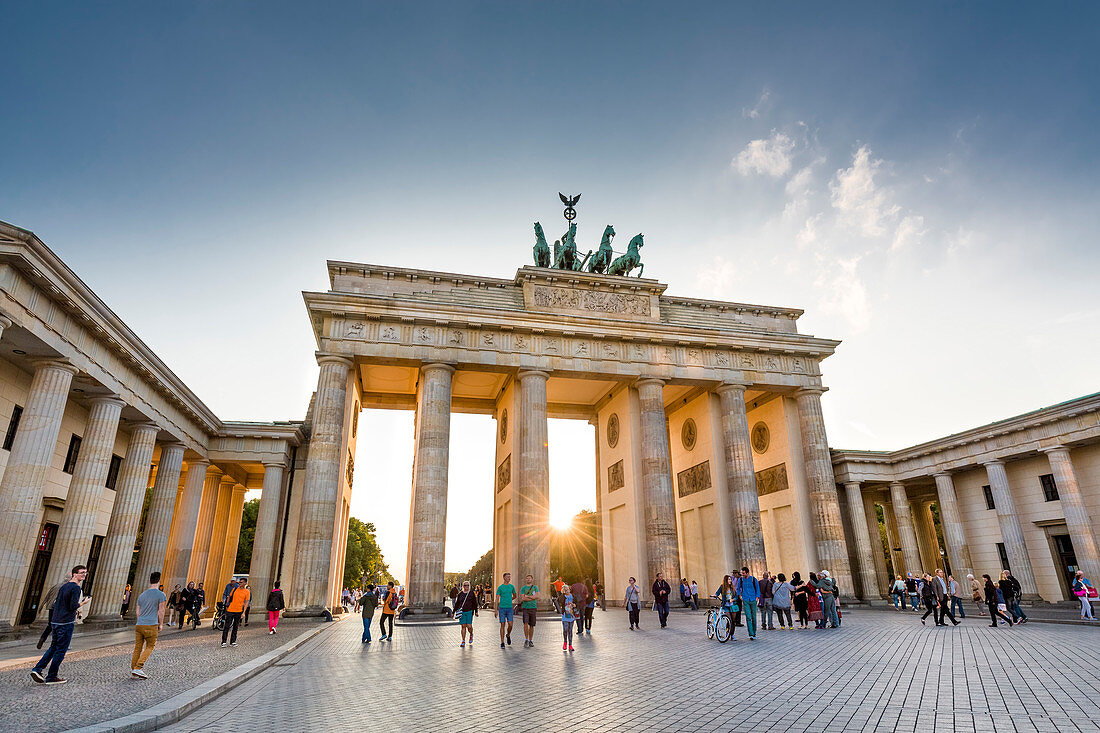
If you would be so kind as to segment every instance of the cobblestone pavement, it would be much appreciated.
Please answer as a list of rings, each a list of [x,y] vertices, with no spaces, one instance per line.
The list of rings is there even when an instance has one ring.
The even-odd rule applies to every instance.
[[[27,647],[20,646],[17,654],[34,656],[20,665],[11,659],[0,672],[0,731],[56,731],[99,722],[140,711],[287,643],[297,636],[316,627],[317,621],[309,619],[282,619],[277,636],[267,634],[266,615],[258,624],[254,615],[250,627],[241,629],[238,647],[220,648],[220,632],[211,631],[208,620],[199,629],[180,632],[173,629],[159,638],[155,650],[145,666],[149,680],[131,680],[129,668],[133,645],[133,631],[103,635],[105,641],[122,641],[84,650],[69,651],[59,672],[69,683],[59,686],[45,686],[32,681],[28,672],[43,652],[34,650],[32,640]],[[90,644],[96,636],[90,635],[83,640]]]
[[[968,617],[959,628],[922,627],[916,616],[883,611],[849,611],[841,630],[761,632],[759,641],[749,642],[739,629],[738,641],[724,645],[706,638],[704,613],[674,613],[668,629],[660,630],[651,611],[642,615],[644,631],[629,632],[624,611],[596,612],[593,636],[574,639],[575,653],[562,653],[560,623],[539,621],[534,649],[524,649],[518,625],[510,649],[500,650],[494,619],[485,612],[475,622],[477,645],[460,650],[456,627],[397,628],[395,641],[360,644],[361,627],[354,618],[301,647],[282,662],[167,729],[173,731],[308,730],[443,730],[524,732],[560,729],[594,731],[943,730],[976,731],[1100,731],[1100,637],[1093,628],[1033,624],[992,630],[983,619]]]

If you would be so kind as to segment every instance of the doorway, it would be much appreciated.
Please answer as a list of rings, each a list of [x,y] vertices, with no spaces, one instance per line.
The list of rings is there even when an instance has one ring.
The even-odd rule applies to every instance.
[[[1077,568],[1077,561],[1071,538],[1068,534],[1051,535],[1055,558],[1055,562],[1059,569],[1059,576],[1062,582],[1063,595],[1068,599],[1074,599],[1071,590]]]
[[[30,578],[19,620],[19,624],[31,624],[37,616],[45,579],[48,570],[53,547],[59,525],[51,523],[45,523],[40,533],[34,561],[31,568]]]

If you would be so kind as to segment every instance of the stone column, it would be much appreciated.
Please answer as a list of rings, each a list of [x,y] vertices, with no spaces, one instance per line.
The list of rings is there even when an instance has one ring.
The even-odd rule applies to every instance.
[[[874,592],[881,598],[883,594],[882,578],[889,578],[888,589],[894,578],[890,577],[883,550],[881,531],[879,527],[875,502],[873,496],[865,496],[864,501],[865,523],[869,536],[874,564],[875,576],[878,582],[874,587]]]
[[[1025,599],[1033,600],[1038,598],[1036,582],[1021,523],[1015,506],[1003,461],[995,460],[985,463],[1003,540],[1010,563],[1011,573],[1020,583],[1022,595]]]
[[[455,368],[446,364],[435,363],[422,366],[417,397],[412,498],[407,568],[406,605],[415,611],[436,611],[442,606],[448,481],[449,440],[452,376]]]
[[[273,564],[278,514],[283,485],[284,467],[283,462],[265,462],[263,483],[253,543],[251,565],[249,571],[249,583],[253,592],[254,602],[266,603],[267,595],[272,587]]]
[[[854,600],[854,584],[843,529],[842,519],[820,401],[823,388],[804,388],[796,393],[806,478],[811,504],[813,526],[819,560],[832,575],[839,585],[842,597]]]
[[[904,575],[908,572],[904,565],[904,555],[899,556],[901,546],[900,535],[896,516],[893,509],[892,496],[882,504],[892,567],[895,575]],[[897,578],[891,578],[892,582]]]
[[[860,570],[863,590],[863,599],[881,598],[878,586],[870,536],[868,530],[865,508],[859,482],[847,482],[845,486],[851,523],[853,530]]]
[[[235,484],[232,490],[227,521],[226,533],[223,548],[221,569],[218,584],[225,585],[235,573],[236,558],[239,545],[240,533],[246,487],[240,484]]]
[[[1084,503],[1068,448],[1060,445],[1044,450],[1048,457],[1078,564],[1089,580],[1095,583],[1094,578],[1100,577],[1100,556],[1094,527]]]
[[[115,498],[97,572],[96,588],[90,607],[88,621],[118,620],[122,595],[129,575],[146,492],[150,476],[152,457],[159,428],[155,423],[148,422],[132,425],[126,454],[121,464],[116,484]]]
[[[973,573],[973,566],[963,526],[956,493],[951,476],[947,472],[934,473],[941,523],[953,576],[956,580],[965,579],[967,575]]]
[[[173,521],[173,541],[170,545],[166,565],[170,573],[165,579],[164,587],[169,594],[177,583],[184,588],[189,578],[191,559],[193,553],[207,471],[210,465],[210,460],[202,458],[189,461],[180,504]]]
[[[147,513],[142,543],[134,580],[134,588],[140,588],[148,585],[150,574],[155,571],[163,571],[172,519],[178,489],[183,456],[186,447],[181,443],[174,442],[162,445],[152,495]],[[133,614],[137,604],[131,604],[128,616]]]
[[[646,536],[645,540],[648,575],[646,579],[639,579],[639,585],[648,589],[658,571],[662,573],[671,586],[681,577],[679,558],[676,515],[666,420],[663,398],[664,381],[647,377],[636,384],[639,397],[642,468],[643,504]]]
[[[186,576],[189,581],[203,582],[205,588],[205,576],[210,553],[210,541],[213,528],[214,516],[218,498],[218,490],[222,473],[216,466],[211,465],[206,468],[202,490],[199,512],[196,522],[191,553]]]
[[[0,336],[2,336],[3,331],[10,327],[13,323],[11,319],[5,316],[0,316]]]
[[[34,363],[36,368],[21,419],[0,484],[0,607],[0,631],[12,628],[18,620],[25,580],[29,570],[43,511],[42,498],[48,474],[57,446],[58,435],[72,379],[77,370],[72,364],[58,360],[42,360]]]
[[[595,449],[595,473],[596,507],[597,520],[596,527],[598,582],[605,586],[605,598],[607,594],[606,581],[604,542],[605,536],[603,502],[602,498],[603,490],[603,473],[601,469],[601,459],[600,455],[601,443],[598,419],[594,417],[588,423],[594,427]]]
[[[721,409],[722,445],[725,463],[731,528],[734,536],[734,546],[738,562],[748,567],[757,578],[766,568],[766,561],[750,435],[744,396],[745,384],[723,384],[716,390],[719,396]]]
[[[208,548],[207,562],[204,574],[206,595],[209,607],[213,609],[215,600],[219,600],[224,585],[221,581],[221,576],[233,488],[237,482],[230,474],[220,476]]]
[[[519,372],[517,382],[519,408],[514,436],[515,441],[514,450],[518,457],[518,473],[516,490],[519,570],[512,580],[521,582],[528,571],[533,575],[535,584],[540,588],[548,588],[551,581],[549,574],[549,473],[547,413],[547,372],[525,370]]]
[[[106,478],[113,452],[121,410],[126,403],[114,396],[92,398],[89,417],[79,454],[72,475],[45,582],[43,588],[47,589],[70,577],[72,566],[87,563],[98,516]]]
[[[906,573],[920,573],[922,566],[911,508],[903,483],[893,481],[890,485],[891,501],[897,525],[898,536],[902,550],[902,556]]]

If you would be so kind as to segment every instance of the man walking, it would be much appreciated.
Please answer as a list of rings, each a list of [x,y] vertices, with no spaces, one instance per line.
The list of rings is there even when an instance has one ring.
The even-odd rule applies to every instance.
[[[525,583],[520,589],[521,610],[525,641],[524,647],[533,647],[533,634],[536,623],[537,613],[537,603],[540,593],[539,587],[534,584],[532,575],[528,573],[525,577]]]
[[[598,580],[596,581],[594,588],[595,593],[602,611],[606,613],[606,601],[604,585]]]
[[[761,592],[759,581],[751,575],[748,567],[742,567],[740,576],[734,583],[735,590],[741,599],[749,639],[755,641],[756,637],[759,600]]]
[[[768,571],[764,571],[760,583],[761,594],[760,601],[760,626],[765,630],[774,630],[773,619],[773,591],[774,581]]]
[[[237,647],[237,636],[243,614],[250,601],[250,591],[242,584],[231,590],[226,607],[226,621],[222,631],[221,644],[222,649],[226,646],[226,638],[231,634],[229,640],[232,647]]]
[[[138,596],[137,603],[137,616],[135,628],[135,645],[131,662],[131,676],[135,679],[148,679],[142,668],[153,651],[160,631],[163,627],[167,596],[159,588],[161,572],[152,572],[149,579],[149,587]]]
[[[955,618],[950,608],[950,590],[946,580],[942,569],[937,569],[935,578],[930,581],[934,586],[935,594],[938,607],[938,612],[936,620],[937,626],[947,626],[944,622],[945,615],[952,620],[953,625],[957,626],[959,623]]]
[[[949,574],[947,580],[948,585],[951,609],[952,613],[957,613],[959,618],[964,619],[965,615],[962,599],[960,595],[960,587],[958,582]]]
[[[587,586],[584,582],[578,581],[571,585],[570,589],[572,593],[574,602],[578,613],[574,614],[578,637],[584,636],[584,627],[583,610],[587,604],[588,590]]]
[[[51,622],[52,637],[51,646],[31,671],[31,677],[35,682],[49,684],[63,684],[68,681],[58,676],[59,669],[71,642],[78,611],[81,606],[81,585],[88,571],[84,565],[78,565],[73,568],[69,581],[59,589],[53,607],[53,614]],[[44,676],[43,671],[49,663],[48,673]]]
[[[498,614],[498,619],[500,623],[500,645],[502,649],[511,644],[510,633],[514,624],[514,599],[517,591],[511,581],[511,575],[508,571],[503,576],[503,582],[496,590],[496,599]],[[467,587],[469,583],[464,583],[464,591]],[[472,642],[472,626],[471,628],[471,644]]]
[[[658,614],[661,628],[667,627],[667,620],[669,612],[668,600],[671,590],[670,586],[663,578],[663,574],[658,572],[651,589],[654,599],[654,606]]]
[[[378,598],[373,584],[368,584],[367,591],[360,599],[360,606],[363,623],[363,628],[362,643],[367,644],[371,643],[370,625],[372,620],[373,614],[377,607],[378,603]]]
[[[975,578],[973,574],[968,574],[967,577],[970,587],[972,599],[977,605],[978,607],[979,616],[985,616],[986,614],[983,608],[983,587]]]

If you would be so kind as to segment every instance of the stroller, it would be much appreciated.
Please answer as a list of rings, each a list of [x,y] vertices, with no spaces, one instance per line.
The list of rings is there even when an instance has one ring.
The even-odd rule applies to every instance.
[[[219,631],[224,629],[227,619],[226,604],[220,601],[216,602],[216,610],[212,622],[212,629]]]

